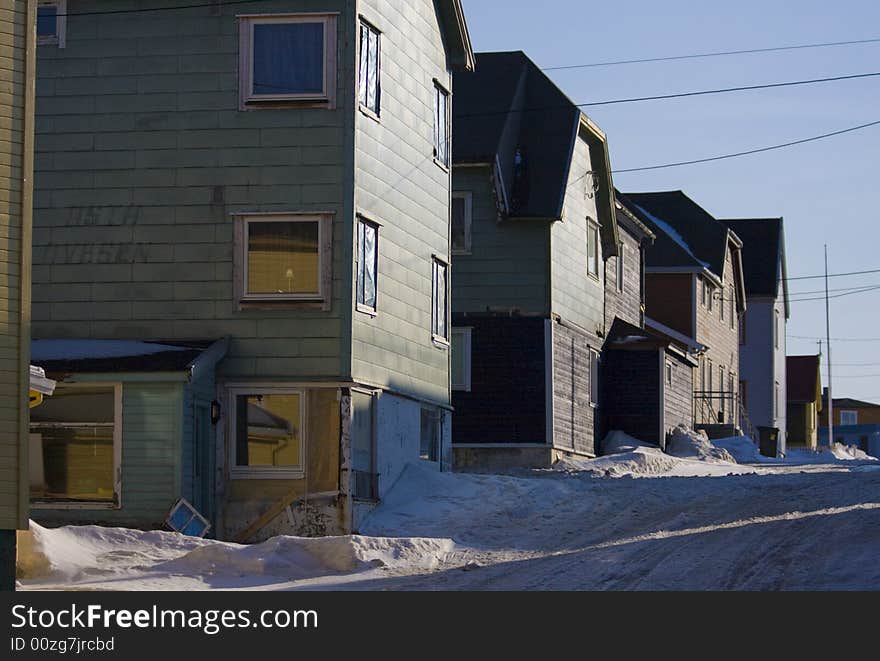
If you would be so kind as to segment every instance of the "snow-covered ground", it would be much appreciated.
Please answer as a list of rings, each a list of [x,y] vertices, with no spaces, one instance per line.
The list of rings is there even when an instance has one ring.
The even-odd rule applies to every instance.
[[[20,557],[23,589],[418,589],[880,589],[880,463],[842,446],[822,454],[794,452],[784,459],[761,459],[748,439],[728,439],[710,444],[696,435],[683,433],[669,447],[670,454],[619,434],[604,449],[617,453],[592,460],[567,460],[548,470],[503,475],[439,473],[426,466],[410,465],[359,535],[316,539],[279,537],[251,547],[186,537],[177,534],[86,526],[48,529],[33,525]]]

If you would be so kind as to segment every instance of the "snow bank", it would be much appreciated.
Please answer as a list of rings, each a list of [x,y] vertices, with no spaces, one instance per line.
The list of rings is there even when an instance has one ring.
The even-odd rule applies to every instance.
[[[793,463],[804,464],[832,464],[842,462],[856,461],[877,462],[877,458],[867,454],[856,446],[847,446],[840,443],[834,443],[831,449],[826,449],[815,451],[799,448],[789,449],[785,460]]]
[[[570,473],[587,473],[595,476],[613,478],[659,476],[668,473],[678,467],[680,461],[663,453],[660,449],[643,444],[628,451],[621,449],[612,454],[593,459],[565,458],[559,460],[554,466],[555,470]]]
[[[761,455],[758,447],[750,437],[744,436],[738,436],[719,439],[713,439],[710,442],[714,447],[728,452],[737,463],[760,463],[770,459]]]
[[[830,451],[830,452],[836,459],[844,461],[857,460],[877,461],[877,459],[861,450],[856,446],[852,445],[848,446],[838,443],[834,443]]]
[[[709,462],[724,462],[736,464],[736,461],[729,451],[721,447],[714,446],[708,439],[704,431],[698,432],[679,424],[673,431],[666,447],[666,452],[674,457],[686,458]]]
[[[614,430],[609,432],[601,442],[601,454],[606,455],[615,454],[623,452],[630,452],[639,448],[648,448],[660,450],[658,446],[647,443],[633,437],[619,430]]]

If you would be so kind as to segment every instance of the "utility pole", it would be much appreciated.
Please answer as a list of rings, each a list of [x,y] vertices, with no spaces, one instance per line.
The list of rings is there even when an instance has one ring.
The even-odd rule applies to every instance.
[[[827,366],[828,380],[827,393],[828,391],[827,404],[828,434],[828,447],[830,450],[833,446],[833,429],[834,425],[833,418],[832,366],[831,359],[830,309],[830,305],[828,291],[828,257],[827,244],[825,244],[825,295],[826,317]]]

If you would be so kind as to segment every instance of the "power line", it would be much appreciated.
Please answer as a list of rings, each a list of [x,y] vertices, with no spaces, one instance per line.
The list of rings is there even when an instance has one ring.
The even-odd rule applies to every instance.
[[[614,170],[614,174],[662,169],[711,162],[728,159],[770,151],[829,138],[875,126],[880,124],[880,120],[867,123],[828,133],[788,142],[739,152],[704,158],[643,167]]]
[[[880,338],[831,338],[832,341],[845,342],[880,342]],[[821,340],[825,340],[825,337],[813,336],[786,335],[787,338],[805,340],[810,340],[814,341]]]
[[[829,274],[828,277],[844,277],[867,274],[880,273],[880,268],[860,271],[833,274]],[[791,281],[813,279],[824,278],[824,275],[814,275],[810,276],[802,276],[785,278],[786,281]]]
[[[861,286],[857,286],[833,289],[827,290],[830,292],[835,292],[852,291],[858,289],[862,289],[866,287],[875,286],[873,285],[865,285]],[[799,296],[813,294],[823,293],[826,291],[824,290],[816,290],[796,292],[789,292],[789,296]]]
[[[880,289],[880,285],[876,286],[865,287],[857,290],[826,297],[825,296],[794,299],[790,299],[790,302],[799,302],[814,301],[839,298],[864,293],[868,293]]]
[[[880,42],[880,38],[868,38],[868,39],[806,44],[723,51],[635,59],[597,62],[584,64],[546,67],[542,70],[546,71],[567,70],[573,69],[603,67],[645,63],[727,56],[795,50],[866,44]]]

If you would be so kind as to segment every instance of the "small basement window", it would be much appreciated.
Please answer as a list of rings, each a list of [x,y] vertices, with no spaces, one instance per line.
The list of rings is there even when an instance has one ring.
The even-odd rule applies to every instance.
[[[297,479],[304,476],[303,446],[303,429],[305,398],[303,392],[297,389],[238,387],[229,389],[230,433],[230,477],[235,478],[273,479]]]
[[[39,0],[37,10],[37,45],[56,45],[60,48],[64,48],[66,40],[66,0]]]
[[[236,282],[239,302],[326,301],[330,287],[330,230],[331,216],[327,214],[258,214],[238,216],[236,228]]]
[[[301,15],[265,15],[240,17],[240,95],[242,105],[266,102],[312,101],[332,104],[335,98],[336,74],[336,17],[332,15],[305,14]]]
[[[86,503],[106,507],[118,507],[120,502],[119,466],[122,423],[122,384],[94,385],[59,385],[52,396],[44,399],[42,404],[30,411],[30,492],[33,503],[51,503],[53,507]]]

